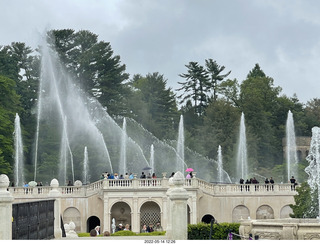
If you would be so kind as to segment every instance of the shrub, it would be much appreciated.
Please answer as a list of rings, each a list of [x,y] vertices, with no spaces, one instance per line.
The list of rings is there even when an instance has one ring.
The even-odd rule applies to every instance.
[[[136,235],[143,236],[154,236],[165,235],[166,233],[166,231],[160,231],[162,232],[156,231],[148,233],[140,233]]]
[[[214,240],[227,240],[228,235],[229,231],[230,231],[236,234],[239,234],[239,230],[240,224],[238,223],[222,223],[218,224],[213,224],[212,236],[211,239]],[[199,224],[193,225],[188,225],[188,240],[205,240],[209,239],[210,231],[210,224],[200,223]],[[238,240],[241,238],[239,237],[234,235],[233,238],[234,240]]]
[[[121,230],[123,231],[118,231],[110,235],[113,236],[133,236],[137,235],[136,233],[128,230]]]

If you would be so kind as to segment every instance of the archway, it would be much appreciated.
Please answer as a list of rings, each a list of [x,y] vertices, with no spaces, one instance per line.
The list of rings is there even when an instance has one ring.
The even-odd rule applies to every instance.
[[[232,215],[232,222],[239,222],[239,220],[244,219],[248,219],[249,215],[250,217],[250,212],[248,208],[246,206],[242,205],[240,205],[236,206],[233,210]]]
[[[211,223],[212,218],[215,222],[215,219],[212,215],[208,214],[206,215],[204,215],[201,220],[201,222],[208,224]]]
[[[111,227],[113,217],[115,219],[115,223],[117,227],[120,223],[124,226],[127,224],[129,224],[131,228],[131,209],[129,205],[125,202],[118,202],[114,204],[111,209],[111,217],[110,221],[111,221],[110,225]]]
[[[188,204],[187,205],[187,223],[190,224],[190,220],[191,210]]]
[[[97,226],[100,226],[100,219],[96,216],[92,216],[88,218],[87,223],[87,232],[89,232]]]
[[[283,207],[280,212],[280,218],[290,218],[290,214],[294,213],[293,212],[292,208],[288,205],[287,205]]]
[[[80,212],[77,208],[73,207],[68,207],[63,213],[63,223],[65,224],[69,224],[71,221],[74,222],[76,228],[75,229],[76,232],[80,232],[81,230],[81,216]]]
[[[259,207],[256,212],[256,219],[274,219],[274,212],[272,208],[268,205],[263,205]]]
[[[158,204],[152,201],[148,201],[143,204],[140,209],[140,229],[141,229],[143,225],[147,225],[151,224],[155,225],[158,222],[162,223],[161,222],[161,217],[160,208]]]

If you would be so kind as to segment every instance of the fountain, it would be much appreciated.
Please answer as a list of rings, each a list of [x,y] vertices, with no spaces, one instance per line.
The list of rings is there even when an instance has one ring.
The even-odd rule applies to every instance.
[[[310,187],[312,192],[311,196],[314,197],[314,194],[316,190],[318,195],[316,196],[320,196],[320,128],[318,127],[313,127],[312,130],[312,136],[309,153],[306,159],[309,163],[309,166],[305,168],[305,171],[308,175],[308,183]],[[318,197],[317,202],[318,200],[318,210],[319,208],[318,216],[320,216],[320,197]],[[316,201],[316,199],[312,199],[315,200],[312,202]],[[309,211],[313,211],[312,209]]]
[[[153,143],[150,148],[150,167],[151,167],[153,172],[155,172],[156,171],[154,161],[154,148]]]
[[[297,170],[298,162],[296,149],[296,145],[295,130],[293,116],[291,111],[289,109],[286,125],[286,148],[287,148],[286,152],[287,172],[288,181],[290,180],[291,176],[295,176],[297,180]]]
[[[123,118],[123,124],[122,131],[121,142],[120,151],[119,174],[125,175],[126,172],[127,174],[127,160],[126,156],[127,148],[127,141],[126,124],[126,118]]]
[[[248,171],[247,152],[246,137],[246,133],[245,122],[244,113],[242,112],[241,116],[240,125],[239,140],[237,156],[237,175],[236,173],[237,180],[241,178],[244,179],[247,177],[248,177]]]
[[[217,160],[218,164],[218,178],[217,178],[219,183],[223,183],[224,182],[223,179],[223,169],[222,154],[222,150],[220,145],[219,144],[218,151],[218,156]]]
[[[24,167],[23,147],[20,122],[20,118],[18,114],[16,113],[15,119],[14,140],[14,163],[15,161],[14,170],[15,173],[14,178],[14,182],[15,186],[23,186],[24,182],[24,171],[23,173]]]
[[[88,168],[89,163],[88,154],[87,146],[85,146],[84,151],[83,169],[83,176],[82,180],[83,184],[87,184],[90,180],[90,176],[88,174],[89,171]]]
[[[71,78],[60,63],[56,53],[45,44],[41,48],[41,74],[37,107],[37,118],[34,151],[34,181],[46,181],[51,178],[57,178],[62,184],[70,180],[74,182],[76,179],[89,180],[83,176],[86,171],[92,181],[98,180],[103,172],[118,172],[123,175],[127,172],[140,173],[144,167],[152,167],[157,174],[164,172],[174,172],[179,171],[184,172],[187,166],[195,169],[202,179],[209,181],[217,177],[218,172],[207,170],[218,163],[214,160],[203,156],[184,147],[183,115],[181,116],[179,126],[178,141],[161,141],[146,130],[132,118],[125,118],[120,116],[113,118],[107,113],[107,109],[101,106],[97,99],[88,95],[78,87],[77,81]],[[85,164],[84,148],[90,152],[90,160]],[[228,174],[223,170],[223,179],[231,182]],[[146,160],[145,155],[150,155],[150,160]],[[156,154],[153,148],[157,149]]]
[[[184,152],[184,128],[183,115],[181,115],[180,118],[178,134],[177,147],[177,167],[176,171],[184,172],[185,170],[184,163],[185,165]]]

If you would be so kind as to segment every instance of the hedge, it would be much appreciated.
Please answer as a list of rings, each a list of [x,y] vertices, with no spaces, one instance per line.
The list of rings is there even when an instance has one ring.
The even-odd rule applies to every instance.
[[[228,235],[229,231],[239,235],[239,230],[240,224],[238,223],[221,223],[219,224],[213,224],[212,236],[211,240],[227,240]],[[196,224],[189,224],[188,227],[188,240],[207,240],[209,239],[210,231],[210,224],[200,223]],[[110,235],[113,236],[148,236],[165,235],[165,231],[160,232],[142,233],[137,233],[130,231],[119,231],[112,234]],[[91,235],[88,233],[79,233],[78,236],[81,237],[88,237]],[[240,237],[233,235],[233,240],[240,240]],[[104,235],[100,235],[98,237],[102,236]]]
[[[212,236],[211,239],[214,240],[227,240],[228,236],[228,234],[230,231],[234,233],[239,235],[239,230],[240,224],[238,223],[222,223],[218,224],[213,224]],[[208,240],[210,235],[210,230],[211,224],[199,223],[197,224],[189,224],[188,227],[188,240]],[[240,240],[240,237],[233,235],[233,240]]]
[[[159,232],[153,231],[155,232],[147,233],[138,233],[138,234],[134,232],[130,231],[119,231],[112,234],[110,235],[113,236],[152,236],[165,235],[166,232],[165,231]],[[90,237],[90,233],[78,233],[78,237]],[[97,237],[99,237],[103,236],[103,234],[101,234]]]

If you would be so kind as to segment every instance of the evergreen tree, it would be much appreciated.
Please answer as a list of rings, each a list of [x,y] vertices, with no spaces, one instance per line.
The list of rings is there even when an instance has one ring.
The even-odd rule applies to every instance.
[[[57,51],[61,60],[66,66],[69,71],[80,84],[80,86],[93,96],[97,98],[102,105],[107,108],[110,115],[127,113],[126,109],[125,98],[129,92],[124,84],[124,82],[130,77],[125,71],[126,66],[120,63],[120,56],[114,55],[110,43],[102,41],[98,41],[98,36],[88,31],[84,30],[78,32],[68,29],[63,30],[53,30],[48,33],[48,37]]]
[[[186,79],[186,82],[178,82],[182,87],[176,90],[179,91],[183,90],[183,94],[182,94],[177,98],[182,99],[179,103],[183,103],[190,99],[194,102],[195,113],[201,116],[203,115],[208,103],[208,98],[207,94],[209,83],[209,79],[206,71],[203,66],[200,65],[196,62],[189,62],[189,64],[185,65],[188,69],[187,73],[178,75],[181,77]]]
[[[174,128],[174,121],[176,121],[178,117],[176,101],[175,100],[175,96],[171,88],[166,88],[167,80],[163,76],[156,72],[151,74],[147,74],[145,78],[140,75],[135,75],[133,79],[130,83],[132,87],[133,93],[140,95],[138,95],[142,101],[142,105],[145,109],[145,114],[138,111],[133,110],[133,113],[137,115],[136,117],[138,121],[144,125],[146,129],[150,131],[160,139],[172,135],[172,131]],[[127,104],[133,104],[132,102]]]
[[[208,86],[208,90],[212,90],[213,92],[213,101],[214,103],[217,99],[218,95],[221,91],[220,85],[223,80],[232,72],[230,71],[225,74],[220,74],[224,71],[225,67],[226,66],[221,66],[216,63],[218,62],[211,60],[213,59],[207,59],[209,60],[205,60],[205,62],[206,70],[209,75],[210,79],[210,83]]]

